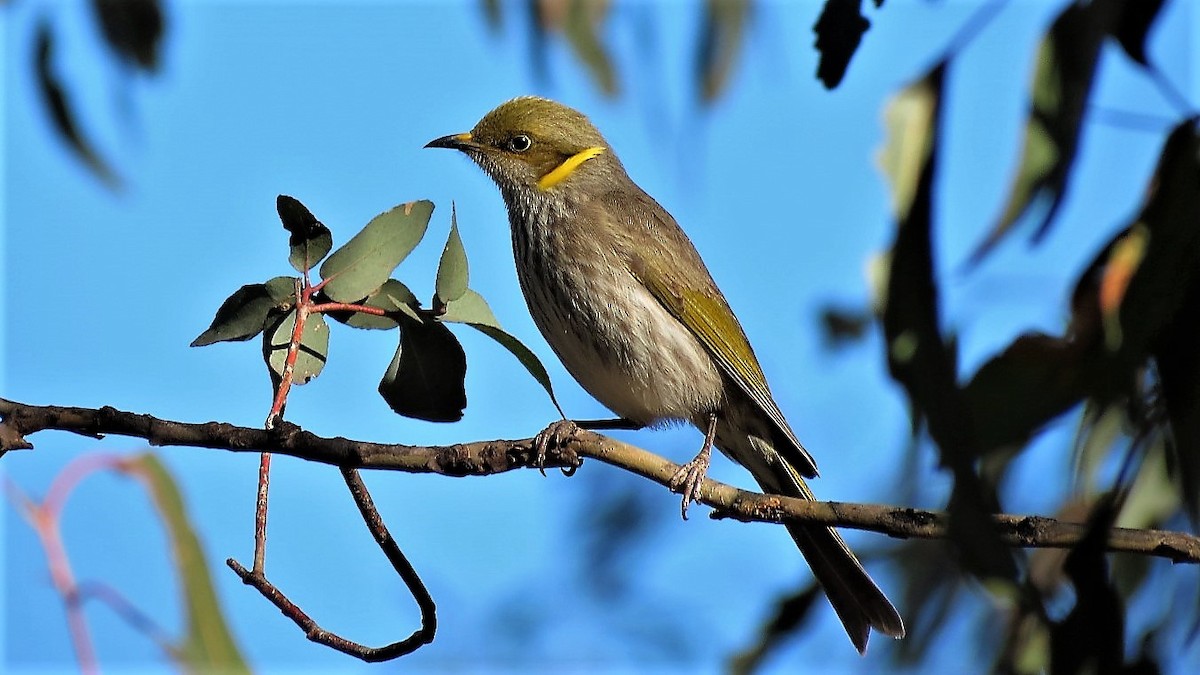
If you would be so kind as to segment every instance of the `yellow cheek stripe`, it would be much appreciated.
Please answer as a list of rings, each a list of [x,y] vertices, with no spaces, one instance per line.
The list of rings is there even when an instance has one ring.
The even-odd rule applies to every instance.
[[[585,149],[569,157],[555,168],[540,178],[537,183],[538,188],[544,191],[553,187],[564,180],[569,176],[585,162],[603,153],[605,149],[599,146],[594,146]]]

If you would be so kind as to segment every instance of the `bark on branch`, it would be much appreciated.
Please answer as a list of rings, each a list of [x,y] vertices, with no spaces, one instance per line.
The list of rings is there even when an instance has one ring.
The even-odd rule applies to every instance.
[[[59,430],[97,438],[110,434],[141,438],[155,446],[187,446],[242,452],[271,452],[346,468],[377,469],[456,476],[485,475],[538,466],[538,452],[534,439],[480,441],[446,446],[419,446],[375,443],[317,436],[285,422],[274,430],[253,429],[215,422],[198,424],[166,420],[107,407],[97,409],[53,406],[34,406],[0,398],[0,455],[9,450],[32,448],[24,437],[45,430]],[[701,502],[715,509],[713,517],[776,523],[799,522],[872,531],[898,538],[947,538],[948,515],[944,512],[882,505],[812,501],[761,494],[707,479],[700,489]],[[552,435],[563,440],[546,447],[544,467],[574,469],[586,458],[595,459],[667,486],[679,465],[640,448],[590,431],[576,430],[572,433]],[[1003,541],[1010,546],[1068,548],[1080,542],[1087,525],[1038,516],[992,515]],[[1200,537],[1182,532],[1114,528],[1109,535],[1108,550],[1164,557],[1175,562],[1200,563]]]

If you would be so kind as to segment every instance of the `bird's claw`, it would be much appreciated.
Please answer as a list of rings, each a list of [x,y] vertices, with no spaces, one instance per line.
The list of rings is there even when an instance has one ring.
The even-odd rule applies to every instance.
[[[554,422],[537,434],[534,438],[533,443],[534,455],[533,464],[544,477],[545,475],[545,466],[549,449],[553,447],[558,448],[571,441],[580,430],[579,426],[573,421],[564,419]],[[565,468],[563,472],[569,475],[575,471],[572,467],[569,474]]]
[[[670,479],[669,486],[671,490],[682,495],[681,514],[683,521],[688,519],[687,511],[691,502],[700,502],[700,487],[706,477],[709,462],[699,455],[679,469]]]

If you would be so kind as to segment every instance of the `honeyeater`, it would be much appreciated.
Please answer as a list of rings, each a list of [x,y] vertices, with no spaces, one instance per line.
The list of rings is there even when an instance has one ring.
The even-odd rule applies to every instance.
[[[742,328],[689,239],[668,212],[631,180],[609,143],[581,112],[544,98],[520,96],[487,113],[470,132],[440,137],[425,146],[461,150],[494,180],[507,207],[519,282],[535,324],[568,370],[585,389],[615,413],[641,427],[680,419],[695,424],[706,436],[700,453],[674,476],[672,487],[684,493],[683,507],[696,498],[708,468],[712,445],[748,470],[766,493],[809,499],[815,498],[803,479],[817,476],[814,460],[802,446],[773,399],[762,370]],[[905,634],[900,616],[833,528],[789,524],[787,529],[814,572],[858,651],[865,651],[871,627],[897,639]]]

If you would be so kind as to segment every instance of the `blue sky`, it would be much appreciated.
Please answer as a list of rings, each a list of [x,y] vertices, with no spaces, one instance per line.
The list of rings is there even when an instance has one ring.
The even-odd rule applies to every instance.
[[[924,71],[977,5],[969,2],[889,2],[878,12],[841,88],[828,93],[813,79],[815,2],[760,4],[728,93],[707,109],[696,102],[691,62],[700,14],[688,3],[619,3],[606,29],[624,94],[606,100],[560,40],[549,41],[548,78],[534,76],[522,7],[513,3],[500,32],[489,31],[477,3],[170,2],[162,74],[128,79],[103,54],[85,3],[16,3],[4,9],[3,353],[2,396],[30,403],[115,407],[179,420],[261,425],[271,394],[255,342],[188,348],[224,298],[241,285],[288,273],[286,239],[274,211],[277,193],[298,197],[344,242],[373,215],[410,199],[437,203],[428,237],[396,275],[428,301],[453,199],[477,288],[505,326],[545,359],[565,410],[578,419],[607,416],[558,365],[529,318],[516,283],[503,205],[488,179],[461,157],[420,147],[435,136],[469,129],[488,109],[517,94],[542,93],[585,111],[609,139],[634,179],[673,213],[694,241],[745,326],[782,408],[821,467],[820,498],[887,502],[900,481],[908,422],[904,399],[887,377],[878,334],[842,352],[824,349],[815,313],[829,302],[856,308],[869,300],[864,266],[892,237],[887,190],[873,159],[884,138],[880,112],[889,95]],[[579,528],[591,500],[634,488],[638,479],[592,462],[571,479],[527,471],[479,480],[377,473],[366,476],[380,510],[439,602],[438,641],[398,664],[419,669],[719,669],[727,655],[749,643],[776,595],[808,578],[802,560],[780,528],[676,517],[677,497],[657,490],[653,541],[617,555],[634,568],[622,603],[604,602],[584,578],[559,574],[580,559]],[[1052,236],[1035,249],[1013,236],[980,268],[965,273],[962,263],[1000,211],[1014,166],[1036,40],[1061,2],[1011,2],[963,52],[951,75],[937,238],[946,325],[958,334],[964,374],[1024,330],[1062,331],[1071,281],[1139,200],[1162,138],[1156,131],[1087,125],[1079,170]],[[416,612],[359,521],[335,469],[279,457],[273,475],[268,569],[275,582],[330,629],[373,645],[400,638],[415,626]],[[416,444],[529,436],[554,418],[554,408],[516,362],[486,338],[459,330],[468,358],[466,418],[456,425],[437,425],[395,417],[374,390],[394,348],[394,335],[338,327],[332,329],[330,362],[320,378],[293,393],[286,417],[317,434]],[[266,671],[368,668],[313,644],[222,565],[225,558],[250,559],[256,456],[169,447],[158,452],[177,477],[202,537],[228,618],[250,662]],[[180,624],[160,529],[143,495],[128,480],[98,475],[74,493],[63,525],[77,575],[114,584],[173,632]],[[68,669],[74,664],[63,615],[32,533],[8,507],[3,515],[4,607],[0,662],[9,673]],[[29,60],[36,14],[52,15],[65,50],[56,65],[76,96],[84,123],[125,181],[118,193],[105,189],[66,152],[38,105]],[[822,605],[819,623],[770,662],[778,670],[798,668],[819,652],[822,671],[877,672],[892,646],[876,638],[866,659],[856,657],[830,610]],[[85,452],[137,452],[133,439],[90,440],[42,433],[35,452],[6,455],[0,469],[26,490],[39,495],[67,462]],[[1074,418],[1066,418],[1018,466],[1007,503],[1011,511],[1051,511],[1062,500],[1065,479],[1047,488],[1037,479],[1063,469]],[[1117,50],[1107,47],[1093,100],[1098,106],[1159,116],[1164,130],[1174,113]],[[1168,8],[1151,48],[1179,87],[1197,100],[1195,10],[1185,1]],[[87,612],[102,666],[114,671],[166,668],[156,646],[96,606]],[[620,436],[679,462],[692,456],[700,433],[679,428]],[[752,484],[743,470],[717,458],[712,477],[744,487]],[[936,651],[946,668],[974,663],[952,638]],[[945,484],[928,452],[919,468],[933,495]],[[877,536],[850,533],[851,544],[868,551],[887,543]],[[900,590],[889,568],[871,566],[884,589]],[[652,645],[635,637],[642,628],[673,639]]]

